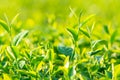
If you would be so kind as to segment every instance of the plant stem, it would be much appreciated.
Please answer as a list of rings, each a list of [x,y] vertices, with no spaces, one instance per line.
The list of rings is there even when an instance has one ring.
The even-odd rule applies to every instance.
[[[115,80],[114,71],[114,63],[110,64],[112,65],[112,80]]]

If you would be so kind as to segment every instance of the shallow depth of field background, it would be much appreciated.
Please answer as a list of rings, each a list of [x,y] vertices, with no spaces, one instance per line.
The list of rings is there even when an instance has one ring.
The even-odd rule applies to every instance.
[[[8,78],[7,80],[26,80],[36,80],[36,79],[55,80],[61,79],[66,80],[72,79],[81,80],[120,80],[120,30],[120,0],[0,0],[0,80],[4,80]],[[14,18],[16,14],[20,14],[14,22]],[[82,17],[79,16],[82,11]],[[14,23],[10,22],[13,20]]]
[[[99,35],[104,35],[104,33],[102,29],[103,25],[108,25],[109,29],[113,30],[114,29],[119,29],[120,21],[120,4],[119,6],[120,1],[118,0],[62,0],[64,1],[58,0],[16,0],[0,0],[0,18],[4,20],[5,20],[4,15],[6,14],[10,20],[18,13],[20,13],[20,17],[19,15],[18,20],[16,23],[17,27],[18,32],[19,31],[22,29],[27,29],[34,30],[38,29],[40,32],[44,37],[47,36],[51,37],[52,33],[55,34],[60,32],[60,33],[65,31],[65,27],[73,27],[76,23],[77,25],[78,21],[72,13],[70,9],[71,8],[75,13],[78,18],[81,11],[83,11],[82,18],[84,21],[84,17],[88,16],[92,14],[95,14],[95,19],[91,22],[95,22],[96,24],[93,34],[94,33]],[[1,31],[4,31],[1,27]],[[103,37],[105,38],[107,37],[105,36]],[[100,36],[102,37],[104,36]]]
[[[11,19],[18,13],[20,13],[20,17],[19,15],[20,20],[22,20],[22,23],[27,24],[27,27],[40,26],[45,27],[45,25],[49,22],[53,20],[55,20],[55,22],[59,22],[59,24],[71,24],[73,23],[69,23],[71,17],[70,16],[70,11],[69,7],[70,7],[74,10],[77,15],[79,15],[80,11],[83,10],[83,15],[96,14],[97,20],[98,21],[99,21],[103,24],[107,24],[107,25],[111,24],[115,27],[119,27],[120,23],[120,1],[118,0],[62,0],[64,1],[58,0],[0,0],[0,18],[5,18],[3,17],[4,13]],[[63,27],[66,25],[62,26]]]

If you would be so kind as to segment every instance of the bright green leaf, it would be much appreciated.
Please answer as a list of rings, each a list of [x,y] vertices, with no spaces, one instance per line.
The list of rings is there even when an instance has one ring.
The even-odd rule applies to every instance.
[[[11,25],[15,22],[19,15],[19,13],[12,19],[11,24]]]
[[[114,31],[111,36],[110,41],[112,45],[115,40],[117,33],[117,31]]]
[[[36,77],[36,72],[35,71],[31,71],[21,70],[16,70],[21,74],[23,74],[33,76],[31,77]]]
[[[89,20],[95,16],[93,13],[92,15],[88,16],[84,21],[80,23],[80,27],[79,28],[86,24]]]
[[[107,48],[108,46],[108,42],[105,40],[95,40],[97,41],[93,41],[92,44],[92,49],[94,49],[98,44],[105,45]]]
[[[7,48],[7,53],[6,54],[10,60],[10,58],[14,60],[16,59],[16,58],[13,52],[12,51],[11,47],[9,45]]]
[[[4,73],[3,74],[3,80],[12,80],[12,79],[8,74]]]
[[[14,37],[12,44],[15,46],[17,46],[20,42],[28,33],[28,31],[23,31],[21,32],[17,35]]]
[[[23,60],[19,61],[19,67],[22,69],[24,67],[25,63],[25,62],[26,61]]]

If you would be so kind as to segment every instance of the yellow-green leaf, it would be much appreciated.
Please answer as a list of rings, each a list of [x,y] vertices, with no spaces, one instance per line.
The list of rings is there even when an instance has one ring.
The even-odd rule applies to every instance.
[[[12,80],[10,76],[8,74],[4,73],[3,74],[3,80]]]

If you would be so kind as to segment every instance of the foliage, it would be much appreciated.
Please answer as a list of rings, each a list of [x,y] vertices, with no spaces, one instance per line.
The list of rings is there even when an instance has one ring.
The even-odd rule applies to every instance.
[[[72,14],[72,18],[66,18],[68,19],[68,23],[60,22],[60,21],[56,19],[56,15],[47,15],[45,22],[40,22],[42,25],[42,27],[35,25],[33,20],[30,19],[28,22],[23,22],[23,24],[21,19],[19,19],[20,15],[19,13],[9,21],[9,18],[5,15],[5,19],[4,21],[1,17],[0,22],[0,26],[1,30],[0,35],[0,80],[119,80],[120,78],[120,43],[120,39],[118,29],[110,25],[106,25],[106,23],[102,24],[97,21],[99,20],[95,18],[98,16],[94,14],[88,15],[90,16],[83,15],[83,11],[82,10],[78,16],[75,11],[70,6],[70,14]],[[65,27],[60,27],[63,26]]]

